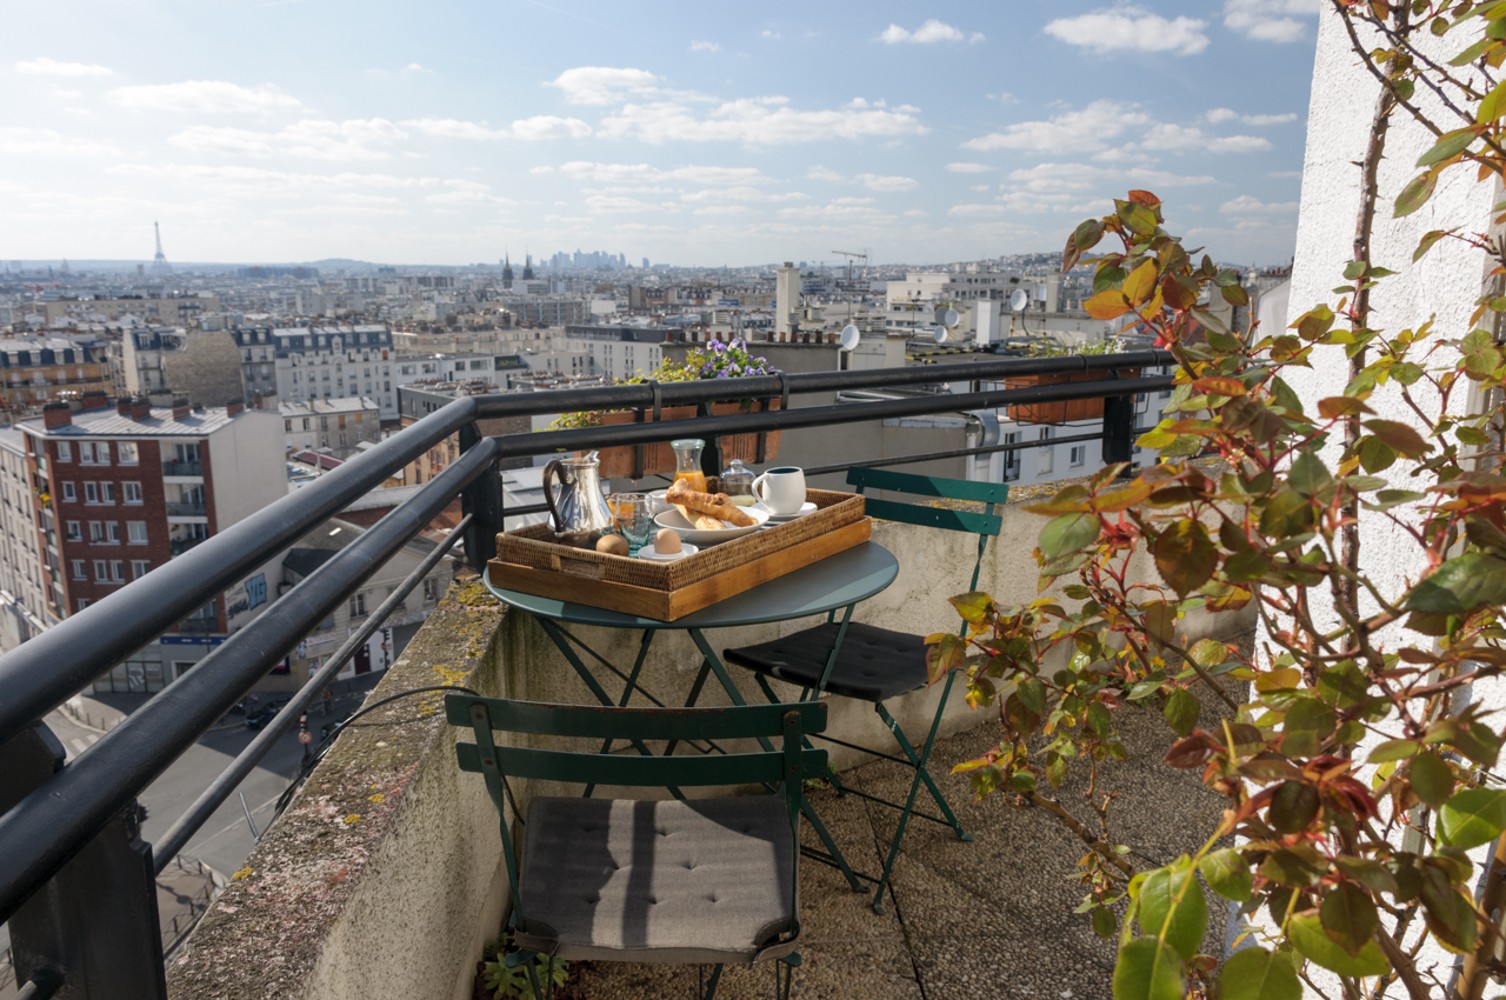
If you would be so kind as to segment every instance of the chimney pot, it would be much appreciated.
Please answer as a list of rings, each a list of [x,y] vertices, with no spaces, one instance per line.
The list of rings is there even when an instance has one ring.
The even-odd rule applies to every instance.
[[[240,399],[233,399],[226,402],[226,411],[227,417],[234,417],[244,411],[245,407],[244,400]]]
[[[173,399],[172,412],[172,416],[174,420],[180,420],[188,416],[191,410],[189,402],[186,397],[177,397]]]
[[[129,416],[134,420],[141,421],[149,418],[151,406],[149,397],[143,395],[139,395],[129,399]]]
[[[55,401],[43,405],[43,418],[44,428],[50,430],[72,425],[71,416],[72,412],[71,407],[67,402]]]
[[[127,396],[117,397],[116,404],[117,415],[128,418],[131,414],[131,397]]]

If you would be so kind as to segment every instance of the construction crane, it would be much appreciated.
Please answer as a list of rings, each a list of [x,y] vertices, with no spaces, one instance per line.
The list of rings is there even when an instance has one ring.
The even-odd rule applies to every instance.
[[[833,253],[843,256],[847,258],[847,276],[846,280],[850,284],[853,278],[853,259],[861,260],[865,265],[869,257],[866,252],[854,252],[850,251],[834,250]]]

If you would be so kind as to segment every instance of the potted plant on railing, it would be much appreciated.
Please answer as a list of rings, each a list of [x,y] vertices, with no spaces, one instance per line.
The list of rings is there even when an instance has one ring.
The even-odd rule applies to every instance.
[[[1020,422],[1052,424],[1103,418],[1105,400],[1101,397],[1045,403],[1011,404],[1008,409],[1009,418]],[[1071,346],[1054,341],[1034,343],[1023,356],[1030,357],[1053,357],[1077,355],[1097,355],[1115,353],[1123,349],[1118,337]],[[1104,372],[1082,372],[1009,375],[1005,379],[1006,388],[1014,388],[1100,380],[1110,376]],[[1123,378],[1136,378],[1140,369],[1126,369],[1120,373]]]
[[[712,380],[731,380],[774,373],[765,358],[751,355],[742,339],[716,340],[690,348],[682,362],[665,357],[654,371],[622,380],[620,384],[634,384]],[[605,478],[631,478],[674,471],[676,460],[667,440],[675,435],[667,433],[663,442],[607,448],[600,452],[600,475]],[[776,457],[781,434],[778,430],[721,436],[720,445],[724,462],[737,457],[748,463],[767,461]],[[643,410],[582,411],[564,414],[549,425],[552,430],[623,424],[655,420],[652,411]],[[734,385],[729,384],[729,398],[710,405],[714,415],[777,409],[780,400],[739,397]],[[697,415],[696,405],[664,407],[658,417],[660,422],[689,419]]]

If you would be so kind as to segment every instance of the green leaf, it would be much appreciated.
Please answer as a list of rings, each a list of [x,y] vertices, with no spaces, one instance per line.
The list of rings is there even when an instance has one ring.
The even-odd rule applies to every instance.
[[[1282,752],[1288,756],[1310,756],[1317,753],[1325,739],[1332,733],[1337,724],[1337,715],[1331,707],[1315,697],[1302,697],[1294,701],[1287,709],[1283,729]]]
[[[1099,937],[1105,940],[1111,939],[1117,929],[1117,921],[1113,911],[1108,906],[1096,906],[1091,913],[1091,922],[1094,933]]]
[[[1369,764],[1376,764],[1408,758],[1416,754],[1421,745],[1415,740],[1407,739],[1395,739],[1386,741],[1376,746],[1369,754],[1368,759]]]
[[[1207,928],[1207,910],[1206,901],[1190,865],[1176,864],[1151,871],[1141,886],[1138,901],[1140,927],[1145,931],[1162,937],[1183,960],[1190,959],[1198,953]]]
[[[1471,788],[1456,793],[1443,804],[1438,812],[1438,833],[1440,844],[1467,849],[1492,841],[1506,829],[1506,790],[1479,788]]]
[[[1113,1000],[1183,1000],[1185,988],[1181,962],[1170,947],[1154,937],[1138,937],[1123,943],[1119,949],[1112,982]]]
[[[1379,925],[1377,910],[1370,896],[1353,885],[1341,884],[1324,896],[1320,911],[1320,921],[1327,934],[1353,956],[1358,955],[1366,943],[1371,942]]]
[[[1117,289],[1109,289],[1095,295],[1083,302],[1083,308],[1092,318],[1105,321],[1116,319],[1130,310],[1130,304],[1123,292]]]
[[[1212,890],[1224,898],[1238,902],[1246,902],[1251,899],[1253,887],[1253,876],[1241,853],[1231,847],[1212,852],[1204,857],[1199,864],[1199,869]]]
[[[1453,773],[1447,764],[1437,756],[1431,753],[1424,753],[1414,758],[1410,764],[1409,773],[1412,789],[1423,802],[1433,809],[1437,809],[1453,794],[1455,786]]]
[[[1406,457],[1417,458],[1425,455],[1432,447],[1410,426],[1400,422],[1377,419],[1363,421],[1363,426],[1401,455]]]
[[[1163,709],[1163,717],[1178,736],[1186,736],[1191,732],[1197,723],[1200,711],[1200,702],[1187,688],[1176,688],[1169,696]]]
[[[1415,586],[1403,605],[1407,610],[1433,613],[1466,614],[1478,608],[1498,605],[1506,601],[1506,560],[1486,553],[1466,553],[1443,563],[1430,575]]]
[[[1157,568],[1167,583],[1183,597],[1209,581],[1217,565],[1218,554],[1203,525],[1195,520],[1185,517],[1169,527],[1154,539],[1152,552]]]
[[[1395,894],[1399,892],[1399,886],[1396,878],[1388,868],[1380,862],[1370,859],[1346,857],[1341,856],[1334,859],[1334,863],[1344,874],[1366,888],[1376,892]]]
[[[1438,176],[1435,169],[1430,169],[1412,180],[1397,197],[1394,207],[1394,217],[1399,218],[1412,214],[1426,203],[1433,191]]]
[[[1476,139],[1476,129],[1467,127],[1444,133],[1434,145],[1420,157],[1416,164],[1417,167],[1428,167],[1454,156],[1466,149]]]
[[[949,601],[966,622],[973,625],[980,625],[987,621],[990,613],[994,608],[993,598],[986,592],[977,591],[952,597]]]
[[[1288,956],[1275,954],[1259,947],[1246,947],[1234,953],[1224,964],[1219,975],[1219,997],[1223,1000],[1301,1000],[1303,990],[1292,962]]]
[[[1440,240],[1449,234],[1449,231],[1435,230],[1424,235],[1411,256],[1414,263],[1419,260]]]
[[[1320,805],[1318,793],[1315,788],[1301,781],[1289,780],[1278,786],[1268,808],[1268,819],[1274,829],[1283,834],[1292,834],[1305,830],[1316,816]]]
[[[1374,941],[1370,941],[1356,954],[1351,954],[1326,934],[1316,910],[1292,917],[1286,924],[1289,941],[1302,955],[1319,965],[1341,975],[1359,977],[1383,975],[1390,971],[1390,965],[1380,948]]]
[[[1100,527],[1098,518],[1094,515],[1078,513],[1062,515],[1052,519],[1041,532],[1038,544],[1043,555],[1049,561],[1077,552],[1098,538]]]
[[[1332,477],[1328,468],[1314,451],[1303,451],[1292,463],[1288,477],[1291,487],[1304,496],[1314,496],[1332,483]]]

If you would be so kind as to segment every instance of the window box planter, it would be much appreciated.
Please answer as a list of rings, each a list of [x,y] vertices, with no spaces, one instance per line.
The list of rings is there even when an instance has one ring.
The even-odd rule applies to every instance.
[[[1018,422],[1029,423],[1054,424],[1103,418],[1105,400],[1098,398],[1043,403],[1011,404],[1008,408],[1008,417]],[[1101,381],[1109,377],[1104,372],[1075,372],[1071,373],[1010,376],[1005,379],[1005,385],[1009,389],[1077,382]],[[1120,373],[1123,378],[1137,378],[1140,371],[1132,369]]]
[[[600,476],[607,479],[633,478],[674,472],[677,463],[668,439],[683,435],[669,431],[664,441],[640,445],[616,446],[600,450]],[[739,458],[749,465],[760,464],[777,458],[782,431],[775,431],[722,435],[719,439],[723,466],[733,458]],[[779,399],[765,401],[731,402],[712,404],[712,415],[724,415],[753,412],[759,409],[776,410],[780,407]],[[628,424],[643,420],[653,420],[650,411],[612,411],[600,414],[597,424],[601,426]],[[695,406],[666,407],[660,411],[660,423],[695,418],[697,411]]]

